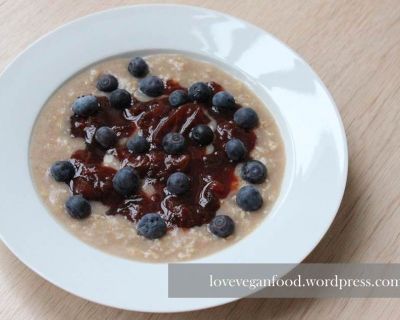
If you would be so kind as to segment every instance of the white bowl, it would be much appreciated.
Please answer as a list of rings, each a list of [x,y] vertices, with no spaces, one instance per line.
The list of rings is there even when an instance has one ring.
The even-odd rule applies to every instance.
[[[52,93],[67,79],[83,68],[102,59],[125,53],[180,52],[211,61],[244,80],[266,104],[277,121],[285,142],[287,163],[281,195],[271,213],[253,233],[236,244],[215,254],[196,260],[202,263],[300,263],[318,243],[329,227],[337,211],[345,188],[348,161],[345,133],[335,104],[324,85],[308,65],[294,52],[269,34],[245,22],[218,12],[195,7],[172,5],[145,5],[119,8],[94,14],[74,21],[41,38],[18,56],[0,77],[0,103],[2,110],[0,173],[1,173],[0,230],[1,238],[14,254],[30,268],[52,283],[72,293],[89,300],[124,309],[153,312],[187,311],[219,305],[235,299],[168,299],[168,264],[152,264],[132,261],[109,255],[83,243],[63,228],[44,207],[34,189],[30,176],[28,149],[32,127],[41,108]]]

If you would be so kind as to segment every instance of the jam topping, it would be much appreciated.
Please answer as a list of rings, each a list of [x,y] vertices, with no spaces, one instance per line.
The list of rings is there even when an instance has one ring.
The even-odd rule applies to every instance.
[[[233,138],[240,139],[249,153],[255,147],[256,137],[254,132],[238,126],[233,119],[234,112],[241,106],[220,113],[213,107],[211,102],[190,102],[173,108],[168,101],[168,94],[175,90],[188,90],[172,79],[165,82],[164,95],[147,102],[142,102],[132,97],[132,104],[130,108],[120,110],[111,106],[108,98],[104,96],[97,97],[100,108],[93,116],[85,117],[75,114],[70,117],[71,136],[85,139],[86,148],[73,153],[71,157],[76,173],[70,184],[72,192],[83,196],[87,200],[99,201],[108,207],[107,215],[122,215],[133,221],[137,221],[147,213],[158,213],[169,228],[174,227],[189,228],[208,223],[212,220],[220,206],[220,200],[228,196],[230,192],[237,189],[238,182],[234,172],[236,164],[228,159],[225,149],[226,143]],[[118,159],[123,167],[128,166],[133,167],[141,179],[142,185],[134,195],[125,197],[114,191],[112,180],[118,170],[104,165],[103,160],[107,153]],[[168,177],[175,172],[184,172],[190,178],[190,191],[179,195],[170,193],[166,188]],[[167,154],[162,147],[163,138],[170,132],[178,132],[186,138],[186,148],[181,154]],[[215,138],[210,146],[202,146],[190,138],[190,131],[197,125],[212,124]],[[105,126],[113,129],[117,136],[117,146],[107,151],[94,138],[96,129]],[[135,154],[126,147],[126,139],[137,133],[145,137],[151,146],[144,154]],[[212,82],[207,85],[214,94],[224,89],[216,83]]]

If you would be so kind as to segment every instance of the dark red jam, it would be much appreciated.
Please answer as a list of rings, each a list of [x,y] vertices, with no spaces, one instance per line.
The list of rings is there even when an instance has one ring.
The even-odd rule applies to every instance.
[[[237,189],[238,182],[234,172],[236,164],[228,160],[224,148],[227,141],[233,137],[242,140],[249,152],[255,147],[256,137],[253,131],[240,128],[233,121],[233,111],[221,114],[212,109],[212,103],[188,103],[173,109],[168,102],[168,94],[177,89],[184,89],[176,81],[170,80],[166,82],[166,95],[147,102],[141,102],[133,98],[132,107],[121,111],[110,107],[108,97],[97,97],[101,108],[95,115],[85,118],[75,115],[71,116],[71,136],[85,138],[86,148],[73,153],[71,157],[76,168],[76,177],[71,181],[70,186],[74,194],[80,194],[88,200],[99,201],[109,207],[107,215],[125,215],[129,220],[137,221],[145,214],[150,212],[159,213],[170,227],[188,228],[208,223],[215,215],[220,206],[220,200],[226,197],[233,190]],[[144,184],[153,186],[155,192],[150,196],[141,190],[131,197],[123,197],[113,190],[112,180],[116,170],[102,164],[106,151],[99,146],[93,138],[96,128],[101,126],[111,127],[117,134],[119,139],[130,137],[137,131],[141,132],[151,144],[150,151],[142,155],[134,155],[127,148],[125,143],[119,143],[117,148],[108,151],[118,158],[123,166],[130,165],[137,171]],[[208,124],[212,119],[216,122],[215,138],[212,144],[214,149],[211,153],[207,154],[206,147],[202,147],[192,141],[189,136],[190,130],[197,124]],[[180,132],[186,138],[187,148],[182,155],[168,155],[162,150],[161,141],[168,132]],[[191,188],[189,192],[178,196],[170,194],[166,189],[168,176],[177,171],[182,171],[191,178]],[[214,82],[208,84],[215,93],[224,89]]]

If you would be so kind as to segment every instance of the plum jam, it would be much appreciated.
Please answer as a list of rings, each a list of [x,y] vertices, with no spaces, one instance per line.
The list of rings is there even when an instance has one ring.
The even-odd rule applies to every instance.
[[[169,79],[165,84],[164,96],[143,103],[133,98],[131,108],[120,110],[112,108],[106,96],[97,97],[100,107],[96,114],[87,118],[72,114],[70,121],[70,130],[73,137],[85,139],[86,148],[72,154],[71,159],[76,169],[76,175],[69,184],[73,194],[80,194],[88,200],[99,201],[108,207],[107,215],[122,215],[133,221],[137,221],[148,212],[159,213],[169,227],[189,228],[209,223],[220,206],[220,200],[227,197],[229,193],[237,188],[238,182],[234,172],[236,164],[228,159],[224,148],[227,141],[233,138],[238,138],[243,142],[249,152],[255,147],[256,136],[253,131],[240,128],[233,121],[234,109],[219,114],[212,106],[211,101],[204,103],[192,102],[184,104],[177,108],[171,107],[168,101],[168,94],[177,89],[188,90],[175,81]],[[139,191],[128,197],[121,196],[113,188],[112,180],[117,170],[102,164],[106,153],[116,157],[123,166],[132,166],[141,178],[142,185]],[[161,145],[163,137],[170,132],[179,132],[185,137],[187,144],[185,151],[178,155],[170,155],[165,153]],[[190,131],[195,125],[211,123],[215,127],[213,144],[207,147],[200,146],[190,139]],[[190,190],[182,195],[172,195],[166,188],[167,178],[176,171],[184,172],[191,180]],[[117,148],[106,151],[93,139],[96,127],[107,126],[113,129],[118,137]],[[126,146],[126,139],[136,132],[142,134],[151,145],[147,153],[138,155],[131,153]],[[209,85],[214,94],[224,89],[212,81]]]

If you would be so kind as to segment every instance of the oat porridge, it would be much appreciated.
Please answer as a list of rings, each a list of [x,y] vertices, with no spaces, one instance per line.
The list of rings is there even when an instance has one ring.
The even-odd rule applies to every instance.
[[[267,216],[279,195],[285,164],[284,146],[277,125],[263,104],[246,85],[211,64],[175,54],[159,54],[140,58],[118,57],[101,62],[84,70],[69,80],[54,93],[43,108],[33,129],[30,156],[32,176],[38,192],[48,209],[69,230],[83,241],[109,253],[132,259],[155,262],[178,261],[198,258],[225,248],[246,236]]]

